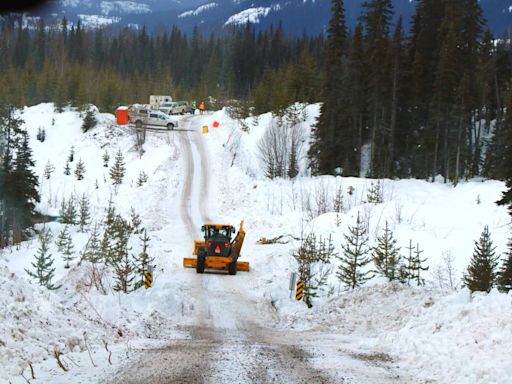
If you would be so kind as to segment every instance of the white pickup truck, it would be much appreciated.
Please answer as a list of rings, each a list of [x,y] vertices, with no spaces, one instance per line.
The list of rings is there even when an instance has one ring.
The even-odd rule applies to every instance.
[[[128,109],[129,121],[134,124],[135,124],[137,128],[141,128],[143,125],[150,126],[158,126],[165,127],[170,130],[178,127],[179,123],[179,119],[175,116],[169,115],[157,110],[153,110],[148,107],[144,106],[137,105],[133,105]]]

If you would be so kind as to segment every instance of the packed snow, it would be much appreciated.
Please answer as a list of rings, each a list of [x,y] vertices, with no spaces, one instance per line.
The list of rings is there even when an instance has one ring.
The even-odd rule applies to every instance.
[[[302,147],[299,176],[293,181],[282,179],[268,180],[259,157],[258,143],[276,120],[270,113],[244,120],[233,120],[225,110],[187,117],[210,160],[208,213],[212,220],[238,225],[244,219],[247,233],[241,259],[251,262],[251,270],[244,280],[247,291],[261,303],[270,303],[279,319],[278,327],[314,334],[318,332],[344,341],[336,348],[358,356],[384,356],[408,376],[430,383],[508,383],[512,374],[512,326],[510,319],[512,296],[496,292],[472,295],[459,284],[484,225],[488,225],[498,254],[504,254],[510,231],[510,219],[505,208],[494,204],[505,187],[501,181],[471,180],[457,185],[411,180],[382,180],[383,203],[367,203],[367,191],[375,185],[376,180],[327,176],[309,177],[305,159],[307,148]],[[68,270],[53,241],[50,250],[55,259],[57,291],[49,291],[38,286],[27,274],[39,246],[36,238],[0,252],[0,383],[25,383],[34,372],[32,383],[103,383],[139,348],[155,348],[181,335],[178,325],[187,321],[187,308],[200,298],[190,297],[189,282],[195,271],[182,268],[182,257],[189,256],[193,245],[183,237],[185,229],[180,214],[180,199],[187,166],[180,138],[185,132],[148,132],[143,155],[135,147],[134,135],[127,126],[116,126],[113,114],[97,114],[99,125],[84,135],[80,129],[83,117],[72,108],[56,114],[51,103],[24,108],[22,116],[30,136],[42,196],[37,208],[43,213],[58,216],[61,200],[86,194],[90,199],[94,221],[101,221],[111,197],[118,212],[127,218],[132,209],[140,215],[150,237],[150,253],[156,260],[154,287],[125,295],[112,291],[112,277],[107,278],[108,294],[103,295],[86,285],[87,269],[74,261]],[[358,214],[367,221],[372,245],[387,221],[404,255],[411,241],[422,249],[430,270],[425,273],[426,287],[389,284],[376,277],[360,289],[346,292],[335,277],[336,259],[332,259],[332,272],[311,309],[290,299],[289,280],[297,265],[291,253],[300,245],[296,238],[312,232],[332,240],[338,253],[348,227],[354,223]],[[112,159],[120,149],[128,170],[120,189],[113,188],[107,168],[103,166],[102,154],[107,151]],[[319,113],[319,105],[303,106],[300,124],[307,144],[311,127]],[[83,249],[88,236],[71,227],[76,255]],[[72,173],[79,159],[85,161],[85,178],[78,182]],[[343,211],[334,213],[333,201],[337,191],[342,191]],[[62,172],[72,146],[75,153],[69,177]],[[258,244],[258,239],[283,236],[284,244]],[[331,355],[314,362],[319,366],[338,364]],[[56,168],[49,179],[43,179],[44,168],[49,161]],[[138,188],[135,181],[142,170],[148,175],[148,182]],[[64,226],[57,222],[46,224],[55,237]],[[46,130],[46,140],[42,143],[35,138],[40,127]],[[447,272],[447,262],[454,270],[451,282]],[[259,305],[252,311],[266,311],[269,306]],[[68,371],[58,367],[56,354]],[[207,134],[201,134],[204,126],[209,127]],[[134,254],[140,245],[132,243]]]

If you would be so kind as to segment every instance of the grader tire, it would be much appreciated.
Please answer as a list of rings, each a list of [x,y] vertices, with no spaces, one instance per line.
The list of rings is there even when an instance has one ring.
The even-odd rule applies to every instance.
[[[204,251],[199,251],[197,255],[196,272],[201,274],[204,273],[205,266],[205,262],[206,256]]]
[[[236,275],[237,271],[237,261],[233,261],[228,264],[228,271],[230,275]]]

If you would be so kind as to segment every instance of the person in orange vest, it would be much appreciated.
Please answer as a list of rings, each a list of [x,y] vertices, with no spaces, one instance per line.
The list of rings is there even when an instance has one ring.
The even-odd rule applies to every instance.
[[[205,106],[204,102],[201,102],[199,105],[200,114],[204,114],[203,113],[205,110]]]

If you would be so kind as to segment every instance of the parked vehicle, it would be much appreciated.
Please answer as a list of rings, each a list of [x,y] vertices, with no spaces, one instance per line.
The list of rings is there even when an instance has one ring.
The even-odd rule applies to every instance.
[[[130,124],[131,123],[135,124],[138,129],[145,125],[150,126],[161,126],[165,127],[170,130],[171,130],[179,126],[179,120],[177,117],[166,114],[161,111],[157,110],[152,110],[149,106],[145,105],[132,105],[128,111]]]
[[[161,105],[165,103],[169,103],[173,101],[172,97],[167,95],[150,95],[149,103],[152,109],[159,109]]]
[[[192,113],[192,109],[190,105],[187,101],[176,101],[172,102],[166,102],[161,104],[159,108],[162,112],[172,115],[175,114],[180,114],[182,115],[186,113]]]

